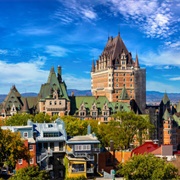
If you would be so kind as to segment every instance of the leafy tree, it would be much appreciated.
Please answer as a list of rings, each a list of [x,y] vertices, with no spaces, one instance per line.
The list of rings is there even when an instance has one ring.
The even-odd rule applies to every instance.
[[[114,142],[114,147],[117,148],[126,149],[130,147],[131,143],[135,142],[134,141],[135,136],[138,142],[139,141],[141,145],[143,138],[143,136],[146,140],[148,133],[147,135],[147,131],[152,128],[153,128],[153,125],[148,121],[150,120],[146,118],[146,119],[139,115],[134,114],[134,112],[119,112],[113,116],[115,120],[113,120],[108,124],[109,128],[114,130],[109,133],[107,133],[106,132],[109,142],[111,138]]]
[[[20,126],[27,125],[27,123],[28,119],[32,119],[31,120],[35,117],[34,116],[30,114],[23,113],[21,114],[16,114],[10,117],[5,121],[5,125],[8,126]]]
[[[51,121],[51,117],[47,114],[42,113],[38,113],[38,115],[37,113],[33,119],[33,122],[42,123],[46,122],[44,123],[50,123]]]
[[[12,167],[14,167],[16,164],[18,159],[23,159],[27,161],[28,162],[30,158],[30,155],[28,149],[24,144],[25,143],[21,140],[21,136],[19,132],[14,132],[16,133],[9,131],[11,130],[4,130],[0,129],[0,137],[1,135],[0,144],[0,166],[6,165]]]
[[[130,160],[123,164],[120,164],[118,169],[117,172],[118,173],[124,176],[126,180],[131,179],[142,180],[146,179],[157,180],[172,179],[176,179],[178,176],[178,169],[172,164],[167,162],[162,159],[158,158],[151,154],[145,154],[141,155],[137,155],[133,156]]]
[[[24,180],[49,180],[50,178],[49,174],[45,171],[44,170],[40,170],[38,166],[29,166],[25,168],[23,168],[17,171],[15,175],[10,178],[10,180],[21,180],[19,179]]]

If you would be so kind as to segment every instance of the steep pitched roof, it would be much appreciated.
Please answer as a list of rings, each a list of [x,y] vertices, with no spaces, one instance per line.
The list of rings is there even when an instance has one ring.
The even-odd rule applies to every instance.
[[[180,112],[180,100],[177,105],[176,110],[178,112]]]
[[[108,38],[108,41],[104,49],[104,50],[101,55],[109,56],[111,57],[111,61],[114,60],[115,60],[119,59],[122,52],[124,51],[127,58],[127,66],[128,64],[130,65],[134,64],[134,60],[133,62],[131,55],[128,51],[121,37],[120,38],[120,34],[117,34],[119,35],[114,38],[112,37]]]
[[[26,97],[21,110],[23,113],[29,113],[29,108],[27,100],[27,99]]]
[[[166,92],[165,92],[162,100],[164,104],[168,104],[166,103],[170,101]]]
[[[125,86],[123,86],[123,88],[119,97],[120,100],[129,100],[130,99],[126,90]]]
[[[170,116],[170,114],[167,109],[166,109],[164,113],[163,118],[165,120],[169,120]]]
[[[57,90],[59,95],[59,97],[64,98],[68,100],[69,100],[68,96],[65,82],[63,82],[62,83],[61,78],[57,77],[54,70],[54,67],[52,67],[49,74],[48,78],[47,83],[41,85],[41,88],[38,96],[40,99],[51,98],[52,96],[52,91],[53,91]],[[58,70],[59,72],[59,68],[58,66]],[[60,75],[59,73],[58,75]]]
[[[137,68],[140,68],[139,64],[138,55],[136,54],[135,66],[133,67]]]

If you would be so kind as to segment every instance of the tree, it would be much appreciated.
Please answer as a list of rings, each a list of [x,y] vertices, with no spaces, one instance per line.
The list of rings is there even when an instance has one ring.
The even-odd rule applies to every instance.
[[[43,122],[47,123],[50,123],[51,121],[51,117],[47,114],[45,114],[41,112],[41,113],[36,114],[35,117],[31,120],[36,123],[36,122],[39,123],[45,123]]]
[[[25,168],[23,168],[17,171],[15,175],[10,178],[10,180],[20,180],[18,179],[25,180],[49,180],[50,178],[49,173],[44,170],[40,170],[38,166],[29,166]]]
[[[118,113],[114,115],[114,120],[109,123],[109,129],[113,129],[114,130],[107,134],[109,141],[111,138],[114,142],[114,146],[115,148],[128,149],[130,146],[134,141],[134,140],[136,136],[136,140],[139,141],[140,145],[142,143],[143,137],[146,139],[148,134],[147,133],[153,126],[147,118],[148,117],[144,118],[142,116],[138,115],[137,115],[133,112],[118,112]]]
[[[0,129],[0,137],[1,135],[0,144],[0,166],[6,165],[11,167],[15,167],[16,164],[18,159],[23,159],[27,161],[28,162],[30,158],[30,155],[28,149],[24,144],[25,143],[21,140],[21,136],[19,132],[14,132],[16,133],[9,131],[11,130],[4,130]]]
[[[6,126],[20,126],[27,125],[28,118],[29,119],[33,119],[34,117],[34,116],[30,114],[23,113],[21,114],[16,114],[8,118],[5,122]]]
[[[141,180],[148,179],[155,180],[174,179],[178,177],[178,170],[173,164],[169,163],[162,159],[158,158],[151,154],[145,154],[141,155],[136,155],[134,156],[124,164],[120,164],[118,169],[117,172],[118,173],[122,175],[128,180],[132,179]]]

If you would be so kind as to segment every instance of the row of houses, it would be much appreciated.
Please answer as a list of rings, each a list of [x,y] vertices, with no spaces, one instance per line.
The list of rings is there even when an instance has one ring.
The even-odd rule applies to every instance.
[[[39,165],[40,169],[49,171],[50,175],[51,175],[52,179],[65,179],[65,171],[67,176],[72,177],[80,175],[84,175],[85,177],[89,176],[94,175],[94,173],[98,172],[98,156],[100,152],[100,142],[94,134],[91,134],[91,129],[88,125],[87,131],[87,135],[81,136],[75,136],[71,138],[68,138],[65,130],[64,123],[61,119],[57,119],[52,123],[34,123],[29,119],[26,126],[2,126],[1,128],[4,130],[8,129],[14,132],[20,132],[21,136],[29,150],[31,155],[31,159],[27,162],[22,159],[18,159],[16,166],[16,170],[25,167],[29,165]]]

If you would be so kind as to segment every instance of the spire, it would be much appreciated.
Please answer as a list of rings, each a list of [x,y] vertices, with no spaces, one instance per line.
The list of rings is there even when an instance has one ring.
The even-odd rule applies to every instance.
[[[49,74],[47,83],[50,83],[52,75],[53,74],[55,74],[54,67],[51,67],[50,73]]]
[[[170,114],[167,109],[166,109],[164,113],[163,118],[165,120],[169,120],[170,116]]]
[[[124,86],[121,92],[119,99],[122,100],[128,100],[129,98],[129,97],[126,90],[125,86]]]
[[[137,52],[136,54],[135,67],[135,68],[139,69],[137,68],[140,68],[138,58]]]
[[[92,62],[92,67],[91,72],[95,72],[95,68],[94,59]]]
[[[167,104],[168,101],[170,101],[168,97],[166,92],[165,92],[162,100],[163,102],[163,104]]]

